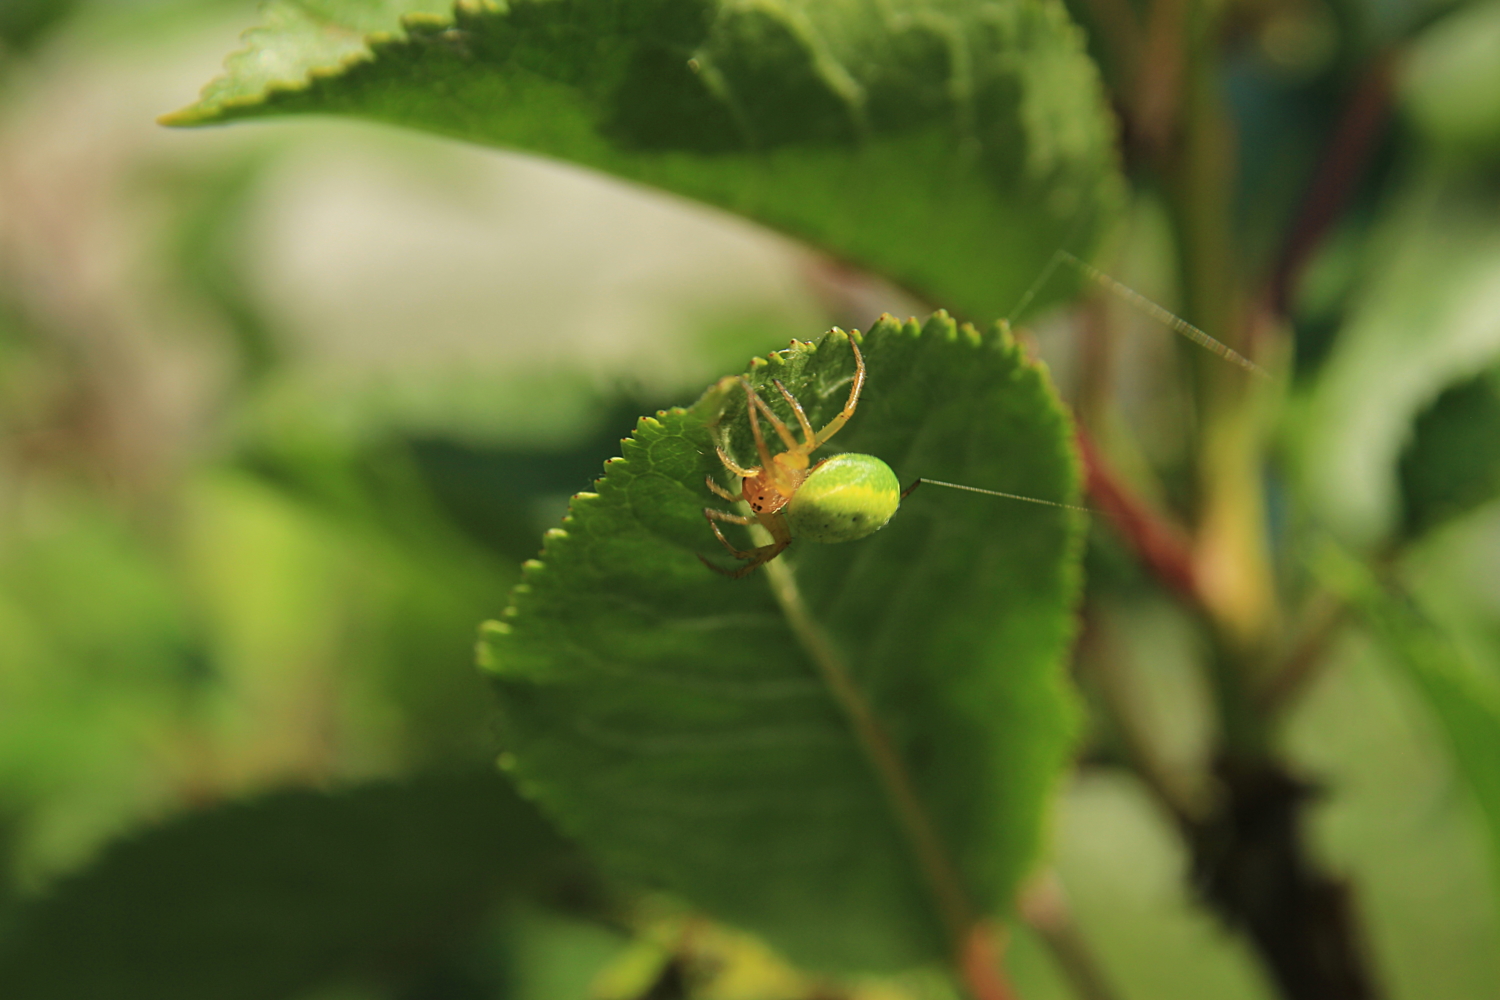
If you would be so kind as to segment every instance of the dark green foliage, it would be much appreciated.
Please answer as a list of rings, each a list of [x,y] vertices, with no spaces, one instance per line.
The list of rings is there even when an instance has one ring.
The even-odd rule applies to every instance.
[[[77,0],[6,0],[5,4],[0,4],[0,68],[3,68],[6,47],[24,51],[32,47],[45,37],[47,33],[70,14],[77,5]]]
[[[778,595],[770,567],[738,581],[713,573],[697,557],[729,563],[702,516],[704,506],[727,506],[704,486],[705,475],[723,476],[709,425],[720,419],[733,453],[751,463],[744,391],[729,378],[692,407],[644,419],[592,494],[581,494],[526,575],[502,621],[487,626],[481,660],[492,671],[506,711],[503,729],[514,776],[567,830],[618,871],[672,888],[717,915],[761,932],[796,960],[823,967],[890,968],[943,957],[948,946],[927,885],[869,760]],[[1037,850],[1042,811],[1069,744],[1074,709],[1059,663],[1071,636],[1080,540],[1076,514],[929,488],[912,496],[888,526],[866,540],[838,545],[795,544],[785,555],[809,612],[885,728],[978,914],[1004,909]],[[1067,422],[1042,371],[1027,362],[1006,333],[979,335],[939,314],[922,326],[882,319],[864,339],[869,381],[855,417],[828,448],[883,456],[904,479],[926,476],[1067,501],[1077,489]],[[756,361],[750,377],[789,416],[769,380],[780,377],[820,426],[845,404],[854,364],[842,333]]]
[[[4,996],[18,1000],[139,997],[154,1000],[275,1000],[351,973],[400,975],[443,954],[497,902],[524,893],[588,892],[587,871],[543,821],[494,774],[423,778],[404,785],[372,785],[326,795],[300,789],[187,815],[112,845],[93,865],[20,910],[0,958]]]
[[[1448,389],[1415,423],[1414,434],[1401,458],[1400,475],[1404,505],[1404,530],[1409,537],[1421,534],[1441,522],[1464,513],[1500,495],[1500,380],[1495,373],[1487,373]]]

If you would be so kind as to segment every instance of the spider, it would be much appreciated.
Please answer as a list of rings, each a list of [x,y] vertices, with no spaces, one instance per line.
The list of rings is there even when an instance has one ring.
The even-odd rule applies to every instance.
[[[750,427],[761,465],[751,468],[740,467],[719,443],[716,448],[719,459],[742,482],[739,494],[729,492],[708,475],[705,483],[715,495],[732,502],[746,501],[752,510],[754,518],[706,507],[703,512],[719,542],[745,565],[728,570],[698,556],[709,568],[732,578],[742,578],[781,554],[797,536],[825,544],[862,539],[883,527],[895,513],[902,499],[923,480],[902,491],[894,471],[882,460],[871,455],[844,453],[812,463],[811,454],[830,440],[855,413],[866,376],[864,360],[853,336],[847,338],[857,364],[849,395],[841,411],[816,433],[800,403],[779,379],[771,381],[794,413],[804,439],[800,442],[742,375],[739,380],[746,393]],[[773,538],[769,544],[742,551],[725,538],[718,522],[742,525],[761,524]],[[773,457],[760,427],[762,414],[787,448]]]
[[[810,455],[830,440],[855,413],[866,376],[866,366],[854,335],[847,338],[857,366],[844,408],[816,433],[800,403],[779,379],[771,382],[792,410],[804,438],[799,444],[792,430],[776,415],[743,375],[738,380],[746,393],[750,428],[761,465],[749,469],[739,466],[720,443],[715,446],[719,459],[742,483],[738,495],[719,485],[711,475],[704,477],[711,492],[729,502],[747,502],[755,517],[748,517],[713,508],[702,510],[720,544],[745,565],[732,569],[720,568],[699,553],[699,559],[712,570],[732,578],[743,578],[782,553],[797,536],[821,543],[852,541],[867,537],[887,525],[905,498],[924,483],[986,495],[1088,513],[1098,513],[1085,507],[922,477],[903,490],[892,468],[876,456],[854,453],[837,454],[813,463]],[[772,536],[772,543],[747,550],[738,549],[723,535],[719,522],[748,526],[759,522]],[[759,424],[763,415],[787,449],[772,456]]]

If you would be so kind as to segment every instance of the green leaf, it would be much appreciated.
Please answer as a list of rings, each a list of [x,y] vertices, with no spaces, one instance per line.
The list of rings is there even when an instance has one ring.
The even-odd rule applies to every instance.
[[[1444,152],[1494,161],[1500,150],[1500,60],[1494,57],[1500,49],[1500,2],[1490,1],[1457,6],[1420,34],[1401,63],[1400,95],[1407,112],[1428,139]]]
[[[1349,544],[1372,545],[1389,535],[1400,521],[1398,462],[1415,418],[1454,383],[1470,379],[1500,359],[1500,210],[1491,185],[1432,171],[1413,183],[1373,240],[1372,263],[1357,304],[1296,419],[1288,422],[1301,434],[1299,464],[1306,497],[1323,524]]]
[[[341,974],[378,968],[395,956],[408,963],[442,949],[502,896],[572,876],[577,862],[547,826],[494,773],[417,780],[407,785],[374,785],[327,795],[299,789],[187,816],[115,843],[91,867],[56,886],[50,894],[22,909],[0,960],[5,995],[36,1000],[143,996],[158,1000],[258,1000],[294,994]]]
[[[1085,252],[1120,207],[1123,188],[1113,149],[1114,127],[1080,33],[1055,0],[862,0],[838,4],[801,0],[748,4],[703,0],[532,0],[461,3],[453,17],[435,15],[436,3],[410,4],[397,32],[394,4],[372,0],[304,0],[270,4],[268,20],[197,103],[162,120],[171,125],[197,125],[263,116],[314,112],[354,115],[567,160],[723,207],[794,235],[966,314],[987,318],[1007,314],[1059,246]]]
[[[1416,422],[1413,437],[1402,454],[1400,467],[1405,533],[1413,538],[1500,495],[1500,370],[1493,370],[1448,389]]]
[[[1362,564],[1330,545],[1321,554],[1316,567],[1323,581],[1355,607],[1389,655],[1389,659],[1415,688],[1446,735],[1456,769],[1468,786],[1486,824],[1496,888],[1500,891],[1500,687],[1493,674],[1483,669],[1409,596],[1384,583]]]
[[[910,496],[887,527],[864,540],[826,547],[800,541],[764,569],[737,581],[710,571],[698,558],[736,565],[711,534],[702,509],[729,505],[708,491],[706,475],[726,481],[710,426],[716,420],[740,463],[754,462],[743,390],[728,378],[693,406],[643,418],[592,494],[580,494],[527,573],[502,621],[486,624],[480,653],[502,696],[508,765],[521,787],[615,871],[672,889],[721,918],[761,933],[796,961],[824,968],[887,969],[944,957],[967,920],[1004,910],[1037,851],[1045,805],[1068,755],[1075,709],[1063,669],[1079,585],[1080,525],[1071,511],[926,487]],[[922,326],[882,318],[863,340],[869,377],[857,413],[829,447],[884,457],[906,482],[920,476],[1068,502],[1077,491],[1069,424],[1046,377],[1002,331],[982,336],[939,313]],[[819,426],[845,405],[855,364],[846,336],[837,332],[753,363],[749,376],[785,420],[791,416],[769,380],[779,377]],[[857,716],[867,708],[881,737]]]

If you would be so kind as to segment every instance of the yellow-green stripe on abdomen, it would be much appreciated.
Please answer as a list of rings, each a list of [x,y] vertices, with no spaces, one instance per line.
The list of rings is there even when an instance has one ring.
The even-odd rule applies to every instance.
[[[793,537],[824,543],[852,541],[865,537],[885,526],[900,505],[900,485],[893,471],[885,462],[871,455],[848,453],[833,456],[816,467],[798,488],[782,512]]]

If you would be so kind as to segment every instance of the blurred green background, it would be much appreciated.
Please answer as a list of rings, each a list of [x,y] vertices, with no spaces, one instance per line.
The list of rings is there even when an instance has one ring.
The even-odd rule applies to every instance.
[[[179,133],[156,126],[154,116],[188,102],[257,15],[243,0],[9,3],[0,12],[0,847],[0,914],[89,863],[112,838],[186,812],[280,788],[321,788],[489,766],[489,699],[472,662],[475,623],[501,610],[518,568],[643,413],[693,399],[710,380],[791,339],[919,306],[736,218],[564,167],[374,126],[313,119]],[[1388,46],[1404,53],[1393,117],[1349,210],[1298,289],[1297,381],[1285,452],[1349,459],[1305,488],[1357,540],[1396,515],[1388,467],[1406,450],[1407,498],[1420,495],[1422,462],[1484,465],[1495,436],[1441,437],[1443,407],[1458,408],[1460,427],[1493,427],[1499,311],[1500,15],[1494,2],[1450,9],[1397,1],[1362,6],[1246,2],[1222,84],[1241,133],[1236,241],[1252,261],[1278,241],[1329,126],[1341,61]],[[1366,639],[1349,634],[1285,724],[1285,745],[1325,793],[1316,810],[1316,853],[1355,884],[1377,968],[1394,998],[1500,996],[1500,916],[1481,827],[1435,725]],[[1134,779],[1088,747],[1057,814],[1053,860],[1083,930],[1127,997],[1266,997],[1269,990],[1243,945],[1194,903],[1181,846]],[[1185,771],[1208,740],[1194,626],[1165,597],[1145,595],[1105,565],[1092,567],[1139,708]],[[1409,583],[1479,663],[1500,665],[1500,507],[1461,500],[1405,549]],[[1166,333],[1137,318],[1120,322],[1118,401],[1146,462],[1169,466],[1185,432]],[[629,958],[624,940],[536,913],[523,920],[522,995],[581,996],[598,970]],[[1143,184],[1120,242],[1118,277],[1171,304],[1172,264],[1160,193]],[[1340,358],[1345,341],[1380,355],[1380,322],[1459,327],[1456,349],[1417,387],[1382,374],[1410,367],[1398,344],[1373,371]],[[1406,299],[1379,281],[1382,247],[1427,249],[1426,268],[1470,274],[1472,289],[1447,297],[1419,275]],[[1072,317],[1036,318],[1035,340],[1069,396],[1088,396],[1088,357],[1074,349]],[[1037,943],[1021,931],[1011,961],[1024,997],[1069,995]],[[1414,421],[1425,412],[1440,444],[1413,451]],[[1096,55],[1111,70],[1110,34],[1095,25]],[[386,996],[376,986],[319,996]]]

